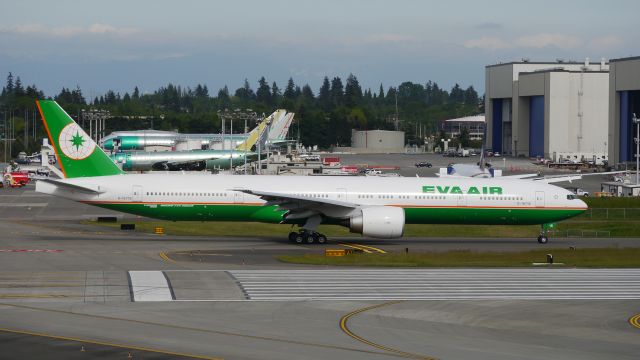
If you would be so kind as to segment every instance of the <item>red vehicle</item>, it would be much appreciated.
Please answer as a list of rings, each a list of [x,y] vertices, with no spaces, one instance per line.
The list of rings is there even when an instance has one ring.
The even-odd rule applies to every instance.
[[[29,181],[28,172],[24,171],[16,171],[14,172],[6,172],[3,177],[3,181],[5,185],[13,187],[13,188],[25,186]]]

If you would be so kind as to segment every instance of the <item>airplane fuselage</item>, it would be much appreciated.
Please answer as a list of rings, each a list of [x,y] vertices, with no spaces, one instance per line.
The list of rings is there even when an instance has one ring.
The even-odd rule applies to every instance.
[[[273,223],[290,222],[285,219],[286,211],[274,205],[265,203],[261,198],[238,190],[243,189],[274,192],[312,199],[335,201],[356,204],[361,207],[380,206],[400,207],[404,209],[406,224],[542,224],[556,222],[578,215],[587,209],[587,205],[565,189],[544,183],[525,180],[430,178],[323,177],[178,174],[133,174],[83,178],[63,179],[68,183],[96,189],[99,193],[93,194],[65,189],[43,182],[37,182],[36,190],[77,201],[123,212],[154,218],[171,220],[222,221],[253,221]]]

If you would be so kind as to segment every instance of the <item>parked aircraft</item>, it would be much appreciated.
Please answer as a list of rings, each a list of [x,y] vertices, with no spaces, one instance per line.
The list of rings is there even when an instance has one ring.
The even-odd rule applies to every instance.
[[[224,142],[227,149],[230,147],[236,147],[246,140],[249,134],[183,134],[171,131],[147,130],[135,130],[131,131],[119,131],[111,133],[100,140],[100,145],[103,149],[111,151],[120,151],[143,150],[150,146],[169,148],[178,148],[180,143],[193,142],[198,143],[198,149],[212,149],[215,144]],[[264,119],[270,119],[271,123],[271,128],[268,138],[268,143],[275,144],[284,142],[295,113],[287,113],[286,110],[279,109]]]
[[[302,230],[288,234],[291,240],[300,243],[326,242],[326,236],[316,231],[320,223],[346,226],[353,232],[376,238],[400,238],[403,234],[405,224],[477,224],[490,225],[505,224],[516,225],[549,224],[581,214],[587,209],[586,204],[569,191],[546,183],[512,179],[342,177],[272,176],[238,175],[214,175],[186,173],[153,174],[124,174],[54,100],[40,100],[37,104],[66,178],[58,180],[46,179],[37,182],[36,191],[96,206],[154,218],[170,220],[235,221],[298,224]],[[547,243],[547,234],[542,230],[538,242]]]

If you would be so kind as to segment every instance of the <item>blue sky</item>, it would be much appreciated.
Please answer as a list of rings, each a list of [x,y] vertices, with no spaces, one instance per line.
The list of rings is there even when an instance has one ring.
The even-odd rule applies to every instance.
[[[19,75],[25,84],[35,83],[50,96],[64,87],[80,86],[89,98],[111,89],[124,93],[137,85],[143,91],[152,91],[169,82],[192,87],[199,83],[207,84],[213,93],[226,84],[233,92],[247,78],[254,88],[261,75],[283,87],[290,76],[298,84],[309,83],[316,93],[324,75],[347,77],[349,73],[356,74],[362,86],[376,89],[382,83],[386,88],[407,81],[423,83],[432,79],[448,89],[456,82],[464,86],[472,85],[484,91],[484,65],[529,58],[533,61],[552,61],[558,58],[581,61],[587,56],[592,60],[640,55],[640,44],[635,17],[640,11],[640,2],[623,0],[609,3],[601,1],[413,1],[409,0],[387,1],[313,1],[301,0],[241,1],[87,0],[30,1],[0,0],[0,77],[4,78],[9,71]]]

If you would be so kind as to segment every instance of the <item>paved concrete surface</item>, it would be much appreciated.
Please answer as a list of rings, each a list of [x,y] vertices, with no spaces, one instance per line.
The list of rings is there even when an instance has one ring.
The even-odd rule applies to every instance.
[[[386,277],[395,282],[406,281],[423,291],[439,294],[437,286],[457,287],[458,291],[476,292],[460,287],[460,278],[470,283],[474,277],[483,288],[500,281],[489,276],[479,281],[480,271],[473,270],[457,278],[433,276],[429,286],[416,275],[382,269],[380,275],[346,276],[355,269],[336,269],[279,263],[272,255],[315,253],[342,246],[335,242],[326,246],[294,245],[277,235],[271,238],[212,238],[145,235],[79,224],[77,220],[113,212],[38,195],[27,189],[0,190],[0,203],[18,205],[0,207],[0,328],[14,332],[0,331],[0,358],[76,358],[72,353],[82,339],[92,352],[87,358],[115,358],[133,351],[134,358],[176,358],[189,355],[230,359],[387,359],[419,355],[425,358],[454,359],[637,359],[640,352],[640,329],[630,326],[628,319],[640,311],[640,303],[635,299],[599,300],[456,300],[386,302],[381,300],[316,300],[246,301],[247,297],[257,296],[258,283],[251,284],[239,274],[263,274],[278,270],[263,281],[272,283],[263,293],[270,294],[276,280],[288,291],[299,294],[314,286],[327,288],[319,271],[325,269],[338,273],[329,282],[341,282],[358,296],[375,290]],[[520,250],[541,247],[532,239],[420,239],[380,241],[352,238],[340,239],[340,243],[369,245],[384,251],[431,249],[489,249]],[[217,301],[132,302],[127,273],[138,270],[165,271],[177,299],[204,299]],[[617,291],[635,291],[640,280],[636,270],[619,270],[618,278],[599,278],[602,274],[591,274],[591,286],[603,294],[608,286]],[[575,239],[554,239],[547,247],[640,246],[637,239]],[[572,287],[566,275],[544,277],[554,291],[572,291],[588,282],[584,277]],[[539,276],[507,270],[500,276],[515,276],[518,286],[530,292]]]

